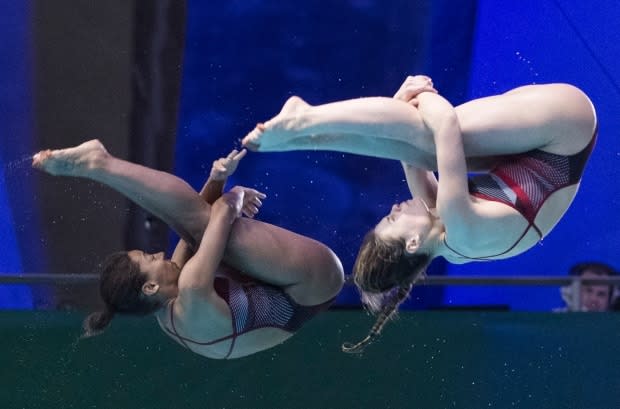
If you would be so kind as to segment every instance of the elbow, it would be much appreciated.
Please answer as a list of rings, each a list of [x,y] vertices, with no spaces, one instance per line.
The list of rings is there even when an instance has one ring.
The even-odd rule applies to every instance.
[[[242,195],[236,192],[227,192],[219,198],[213,206],[212,211],[211,218],[217,217],[227,219],[232,222],[237,218],[240,213],[242,205],[243,197]]]
[[[443,113],[439,122],[439,128],[450,128],[448,129],[460,128],[458,117],[454,109],[445,109],[447,110]]]
[[[436,122],[433,127],[434,131],[435,140],[438,141],[438,139],[450,139],[454,138],[454,135],[461,133],[459,120],[455,112],[452,109],[452,112],[445,112]]]
[[[317,263],[317,273],[312,275],[320,282],[319,286],[323,289],[328,298],[332,298],[338,295],[342,288],[345,282],[344,271],[341,261],[333,251],[327,247],[324,247],[322,253],[321,262]]]

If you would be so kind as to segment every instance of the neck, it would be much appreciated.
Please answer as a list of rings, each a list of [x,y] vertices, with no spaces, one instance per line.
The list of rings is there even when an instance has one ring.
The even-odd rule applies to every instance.
[[[438,217],[434,217],[433,213],[429,212],[433,220],[433,225],[430,230],[425,240],[425,252],[428,252],[432,258],[442,254],[444,245],[443,245],[445,234],[445,227],[442,221]]]

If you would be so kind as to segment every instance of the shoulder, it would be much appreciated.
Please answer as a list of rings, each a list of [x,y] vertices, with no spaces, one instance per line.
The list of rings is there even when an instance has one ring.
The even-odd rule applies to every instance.
[[[493,201],[473,198],[472,202],[471,211],[465,216],[461,218],[459,223],[453,223],[446,226],[446,231],[448,232],[452,242],[470,243],[476,247],[485,247],[498,240],[503,241],[507,234],[514,230],[521,231],[527,222],[520,213],[511,207],[505,204]]]
[[[188,302],[188,298],[177,297],[169,302],[166,308],[162,309],[157,316],[157,320],[162,330],[174,340],[183,346],[191,349],[186,342],[195,339],[199,340],[217,338],[222,334],[226,334],[230,331],[232,319],[230,313],[227,314],[215,308],[213,304],[202,305],[199,303]]]
[[[172,313],[177,317],[181,317],[185,320],[197,318],[201,320],[220,319],[230,319],[231,315],[229,307],[225,300],[219,296],[213,287],[209,288],[195,287],[179,287],[179,293],[172,305],[173,310]]]

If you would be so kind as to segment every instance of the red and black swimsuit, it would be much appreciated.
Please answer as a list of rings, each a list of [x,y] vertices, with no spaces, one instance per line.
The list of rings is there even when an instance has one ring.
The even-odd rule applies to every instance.
[[[260,328],[277,328],[292,333],[296,332],[304,323],[331,305],[333,299],[321,304],[313,306],[302,306],[297,303],[279,287],[246,278],[237,280],[227,277],[217,276],[214,281],[214,288],[217,293],[229,306],[232,318],[232,331],[230,335],[206,342],[193,340],[179,335],[175,327],[173,311],[174,301],[170,304],[170,317],[171,329],[164,326],[165,330],[189,349],[188,344],[207,346],[230,340],[232,340],[228,351],[224,359],[229,358],[234,349],[236,338],[241,335]]]
[[[535,230],[542,240],[543,234],[535,224],[536,215],[551,194],[562,188],[574,185],[580,182],[585,166],[595,144],[597,132],[596,129],[590,142],[582,151],[570,156],[553,154],[538,150],[529,151],[521,154],[504,156],[499,159],[499,165],[494,168],[487,174],[474,176],[469,179],[469,191],[472,196],[486,200],[499,202],[508,205],[516,210],[528,221],[528,225],[513,245],[505,251],[494,255],[479,257],[469,257],[462,254],[452,248],[445,242],[447,248],[461,257],[472,260],[484,260],[491,259],[504,255],[515,248],[531,228]]]

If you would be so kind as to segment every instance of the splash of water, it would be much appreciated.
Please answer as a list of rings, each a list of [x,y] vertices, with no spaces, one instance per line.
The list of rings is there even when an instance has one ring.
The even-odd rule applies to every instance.
[[[21,158],[10,161],[4,165],[5,174],[10,174],[30,168],[32,161],[32,155],[28,154],[29,155],[23,155]]]

